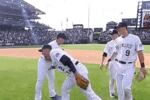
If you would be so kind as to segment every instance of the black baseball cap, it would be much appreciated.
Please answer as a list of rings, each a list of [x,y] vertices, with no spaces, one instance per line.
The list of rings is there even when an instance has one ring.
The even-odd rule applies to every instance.
[[[127,29],[127,24],[124,22],[119,22],[119,23],[116,27],[117,29],[122,27],[126,27]]]
[[[111,35],[118,34],[118,32],[115,28],[110,34]]]
[[[60,38],[67,39],[66,35],[63,33],[59,33],[57,36],[57,38]]]
[[[50,49],[51,51],[52,47],[50,45],[46,44],[47,45],[43,45],[41,49],[37,50],[40,52],[42,52],[43,49]]]

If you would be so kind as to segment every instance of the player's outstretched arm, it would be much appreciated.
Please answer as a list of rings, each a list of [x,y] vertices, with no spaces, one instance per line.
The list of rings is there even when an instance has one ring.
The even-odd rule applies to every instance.
[[[110,61],[115,59],[116,55],[117,57],[117,52],[114,52],[110,58],[111,59],[108,59],[106,66],[108,66]]]
[[[140,51],[138,51],[138,55],[141,67],[140,70],[144,75],[144,79],[146,77],[147,73],[147,71],[145,67],[144,59],[144,55],[142,50]]]
[[[106,56],[107,58],[107,53],[105,51],[102,56],[102,60],[100,66],[99,66],[101,70],[102,70],[103,66],[104,68],[104,63]]]

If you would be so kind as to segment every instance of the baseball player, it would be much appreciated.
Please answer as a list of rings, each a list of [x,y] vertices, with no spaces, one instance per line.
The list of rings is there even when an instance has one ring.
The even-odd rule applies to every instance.
[[[106,57],[110,58],[112,55],[115,49],[116,43],[115,44],[116,41],[115,40],[118,36],[118,31],[117,30],[113,30],[111,34],[111,36],[112,40],[108,42],[107,43],[104,49],[103,56],[102,54],[102,59],[100,67],[103,67],[103,63],[104,63]],[[116,97],[115,92],[115,87],[116,73],[116,64],[115,60],[111,60],[113,61],[110,61],[108,66],[109,70],[110,79],[109,82],[109,89],[110,97]]]
[[[118,100],[133,100],[131,88],[133,79],[134,77],[135,66],[135,62],[138,56],[141,66],[140,70],[146,77],[147,72],[145,68],[144,60],[144,56],[143,51],[144,49],[142,44],[141,41],[138,36],[131,34],[128,33],[127,27],[126,23],[120,22],[117,27],[117,29],[120,35],[121,36],[116,39],[116,50],[115,52],[109,60],[110,62],[116,56],[115,60],[117,63],[117,86],[118,96]]]
[[[51,66],[51,61],[44,56],[45,54],[41,51],[43,50],[38,50],[43,53],[41,54],[43,55],[39,58],[38,65],[38,72],[36,86],[35,96],[35,100],[42,100],[42,89],[43,83],[45,79],[46,75],[49,83],[48,86],[49,84],[49,94],[52,99],[52,100],[56,100],[61,97],[57,95],[55,89],[55,72],[53,68]],[[64,41],[66,38],[65,34],[61,33],[59,35],[58,33],[56,40],[55,40],[47,44],[50,45],[51,45],[52,48],[62,48],[59,45],[64,43]],[[44,46],[43,48],[45,48]]]
[[[42,49],[43,52],[45,52],[45,56],[47,56],[50,60],[51,58],[52,64],[52,65],[56,66],[57,69],[62,71],[62,72],[66,73],[68,77],[67,77],[62,86],[62,99],[60,100],[70,100],[70,92],[73,87],[77,84],[80,88],[83,93],[87,96],[88,100],[101,100],[101,98],[96,95],[92,89],[90,84],[89,82],[88,75],[88,71],[84,65],[72,57],[64,51],[61,49],[51,49],[51,46],[47,45],[50,46],[46,49]],[[80,82],[77,80],[81,80]],[[82,84],[79,83],[84,83]]]

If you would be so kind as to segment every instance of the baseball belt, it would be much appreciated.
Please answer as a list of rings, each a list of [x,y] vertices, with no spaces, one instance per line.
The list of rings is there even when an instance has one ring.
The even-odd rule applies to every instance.
[[[114,60],[122,64],[131,64],[133,62],[126,62],[116,59]]]

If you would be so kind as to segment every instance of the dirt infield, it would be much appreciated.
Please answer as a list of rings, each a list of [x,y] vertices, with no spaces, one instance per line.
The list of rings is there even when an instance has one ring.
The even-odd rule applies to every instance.
[[[14,57],[27,58],[36,58],[36,59],[40,57],[40,52],[38,52],[38,48],[10,48],[8,49],[0,49],[0,56]],[[99,51],[93,50],[65,50],[72,55],[80,61],[84,63],[100,64],[99,63],[101,60],[101,55],[103,54]],[[150,54],[146,53],[145,54],[145,62],[147,67],[150,67]],[[136,64],[139,66],[139,63]]]

